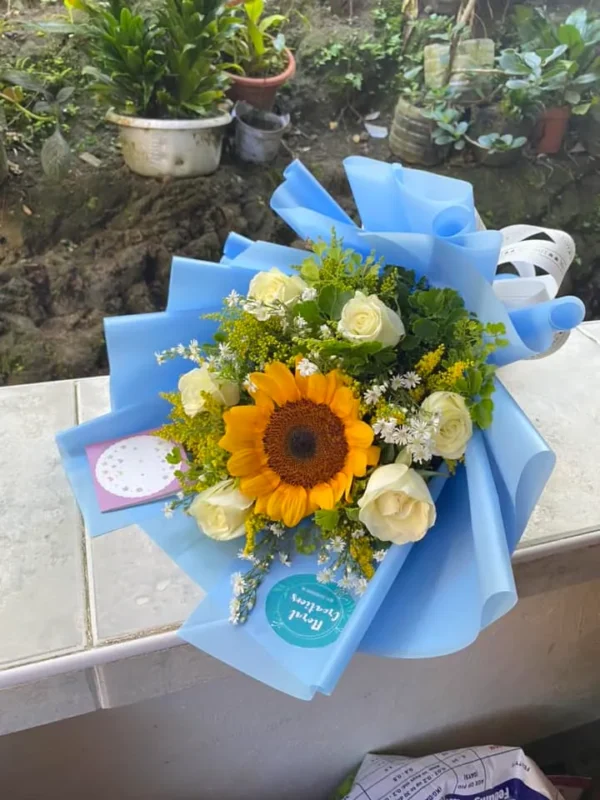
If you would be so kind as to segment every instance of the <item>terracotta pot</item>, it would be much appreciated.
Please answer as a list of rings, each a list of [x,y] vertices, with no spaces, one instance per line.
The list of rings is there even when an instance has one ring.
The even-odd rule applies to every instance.
[[[537,153],[554,154],[560,151],[566,132],[571,114],[571,110],[570,106],[548,108],[543,112],[538,120],[537,129],[537,140],[536,149]]]
[[[390,132],[389,145],[393,154],[397,156],[404,162],[426,166],[433,166],[443,161],[448,155],[451,147],[436,145],[432,138],[432,134],[436,127],[436,123],[423,116],[420,109],[401,97],[395,109],[392,127]]]
[[[287,68],[280,74],[272,77],[256,78],[241,76],[231,73],[232,85],[228,92],[228,96],[235,101],[243,101],[257,108],[269,111],[273,107],[277,90],[294,76],[296,69],[295,59],[291,51],[286,48],[288,63]]]

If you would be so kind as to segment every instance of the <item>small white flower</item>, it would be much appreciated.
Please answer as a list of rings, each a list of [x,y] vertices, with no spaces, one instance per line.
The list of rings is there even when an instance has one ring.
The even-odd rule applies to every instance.
[[[235,290],[232,290],[229,295],[226,296],[225,301],[226,305],[231,308],[231,307],[235,307],[239,305],[241,299],[241,295]]]
[[[306,358],[302,358],[296,367],[301,377],[308,377],[320,371],[316,364]]]
[[[175,349],[178,354],[183,356],[186,352],[186,347],[182,344],[178,344]]]
[[[319,583],[326,584],[331,582],[333,577],[332,569],[325,569],[317,573],[317,580]]]
[[[362,577],[355,580],[354,586],[354,590],[359,596],[364,594],[368,587],[368,582],[366,578]]]
[[[240,618],[241,604],[238,598],[234,598],[230,601],[229,608],[230,615],[229,618],[229,623],[236,625],[240,623]]]
[[[166,502],[163,507],[163,511],[165,518],[169,519],[173,517],[174,510],[172,502]]]
[[[299,315],[294,318],[294,327],[300,332],[305,331],[308,327],[308,322],[301,316]]]
[[[327,546],[332,551],[336,553],[342,553],[345,548],[345,543],[344,539],[340,536],[334,536]]]
[[[256,317],[260,321],[267,321],[272,315],[273,311],[263,304],[257,301],[247,301],[243,306],[244,311]]]
[[[218,359],[216,355],[212,354],[207,357],[206,362],[207,365],[209,369],[216,367],[217,367],[218,363]]]
[[[397,375],[393,377],[392,376],[390,383],[392,390],[395,391],[399,390],[399,389],[403,388],[403,380],[401,376]]]
[[[155,352],[154,354],[156,361],[159,366],[164,364],[166,357],[164,353],[165,352]]]
[[[177,498],[177,500],[182,501],[184,500],[185,496],[183,491],[179,491],[176,496]]]
[[[387,553],[387,550],[383,549],[374,552],[373,555],[374,560],[379,563],[383,561]]]
[[[284,526],[279,523],[274,523],[269,526],[272,534],[278,538],[280,538],[284,536],[286,530]]]
[[[291,563],[289,558],[287,554],[279,551],[278,556],[280,561],[284,566],[291,567]]]
[[[319,329],[319,332],[322,339],[327,339],[332,337],[332,332],[328,325],[326,324],[322,324]]]
[[[381,397],[382,391],[380,387],[375,385],[369,389],[365,392],[363,396],[365,401],[368,405],[373,405],[377,403]]]
[[[307,287],[302,291],[301,298],[304,301],[313,301],[317,296],[317,290],[311,287]]]
[[[238,558],[242,560],[248,561],[253,564],[255,564],[258,562],[258,558],[252,554],[245,554],[244,550],[240,550],[237,555],[237,559]]]
[[[220,357],[224,360],[231,360],[236,357],[229,344],[225,343],[219,343],[219,349]]]
[[[417,373],[413,371],[409,371],[402,376],[404,383],[405,388],[410,389],[416,388],[421,382],[421,377]]]
[[[392,418],[386,419],[379,419],[372,425],[375,434],[383,439],[387,444],[394,444],[398,424],[396,420]]]
[[[325,564],[329,561],[330,557],[327,553],[320,553],[317,562],[318,565],[321,566]]]
[[[234,596],[237,597],[244,593],[246,589],[246,582],[241,572],[232,573],[231,580],[233,591]]]
[[[247,376],[243,383],[243,387],[247,390],[246,391],[252,394],[256,392],[258,388],[252,381],[249,376]]]
[[[352,538],[355,539],[359,539],[363,537],[365,532],[364,533],[364,528],[360,527],[355,529],[354,529],[351,534]]]
[[[354,586],[354,580],[352,576],[347,574],[343,577],[337,582],[338,587],[347,590],[352,590]]]
[[[421,463],[429,461],[432,457],[431,449],[425,444],[418,441],[407,444],[407,448],[414,462]]]

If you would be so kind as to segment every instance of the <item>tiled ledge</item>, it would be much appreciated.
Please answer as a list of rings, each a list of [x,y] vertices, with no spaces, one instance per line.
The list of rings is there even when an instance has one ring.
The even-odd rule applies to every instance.
[[[0,471],[3,489],[0,504],[0,734],[103,708],[111,707],[187,687],[193,683],[231,676],[231,669],[179,642],[175,630],[202,598],[202,590],[190,580],[135,526],[92,540],[86,537],[54,444],[55,432],[108,411],[108,379],[97,378],[0,389]],[[519,590],[523,597],[600,578],[600,472],[597,467],[600,445],[600,322],[581,325],[563,349],[548,359],[514,365],[502,371],[501,378],[558,455],[558,464],[514,559]]]

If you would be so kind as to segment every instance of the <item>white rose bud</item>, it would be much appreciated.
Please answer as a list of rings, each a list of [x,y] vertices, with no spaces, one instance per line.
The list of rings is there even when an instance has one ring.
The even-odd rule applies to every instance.
[[[360,520],[374,537],[400,545],[409,542],[419,541],[434,524],[436,519],[436,509],[427,485],[421,476],[405,464],[394,463],[378,467],[371,475],[364,493],[358,502]]]
[[[204,392],[208,393],[223,405],[230,406],[235,405],[239,402],[240,396],[238,384],[232,381],[222,380],[217,373],[213,372],[204,364],[200,368],[196,368],[181,376],[178,385],[185,413],[192,418],[203,410],[205,403]]]
[[[202,532],[212,539],[226,541],[240,537],[245,534],[245,521],[250,513],[254,500],[244,495],[236,488],[233,480],[224,480],[198,494],[193,501],[189,508],[188,513],[193,516]]]
[[[356,342],[368,342],[375,341],[379,342],[385,347],[395,347],[405,334],[405,328],[399,315],[387,306],[375,295],[366,296],[363,292],[356,291],[355,296],[344,305],[338,330],[346,339]]]
[[[432,453],[445,459],[457,459],[463,456],[468,442],[472,435],[472,420],[464,399],[461,395],[452,392],[440,391],[429,395],[423,402],[421,407],[427,412],[439,414],[440,420],[439,427],[433,439]]]
[[[288,276],[275,267],[270,270],[257,273],[252,279],[249,286],[248,297],[264,304],[271,305],[278,301],[287,305],[294,303],[300,298],[307,285],[298,275]]]

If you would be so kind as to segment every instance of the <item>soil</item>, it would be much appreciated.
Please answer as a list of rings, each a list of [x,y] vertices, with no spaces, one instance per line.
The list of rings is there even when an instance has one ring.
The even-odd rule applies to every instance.
[[[105,316],[153,312],[165,308],[171,259],[174,254],[218,262],[227,236],[232,230],[253,238],[295,245],[295,235],[269,210],[269,197],[282,179],[283,168],[295,157],[301,158],[333,196],[355,217],[355,210],[342,166],[342,158],[357,154],[393,161],[386,140],[369,139],[359,120],[347,113],[331,131],[327,106],[322,106],[319,114],[306,115],[292,102],[293,124],[285,138],[279,160],[270,168],[246,166],[236,162],[227,146],[221,168],[212,176],[184,180],[160,181],[136,177],[123,166],[114,130],[101,122],[101,113],[86,98],[81,88],[76,97],[81,108],[67,137],[74,151],[71,170],[62,183],[52,183],[43,177],[37,151],[9,150],[14,172],[0,190],[0,385],[95,375],[108,371],[102,323]],[[521,221],[569,230],[575,238],[579,255],[564,288],[585,300],[590,318],[600,317],[600,162],[581,153],[549,159],[525,159],[513,166],[497,169],[466,162],[463,155],[434,171],[473,182],[477,205],[488,227],[498,228]],[[23,48],[23,42],[9,40],[9,49]],[[390,125],[389,115],[383,113],[377,123]],[[305,75],[301,91],[307,91]]]

